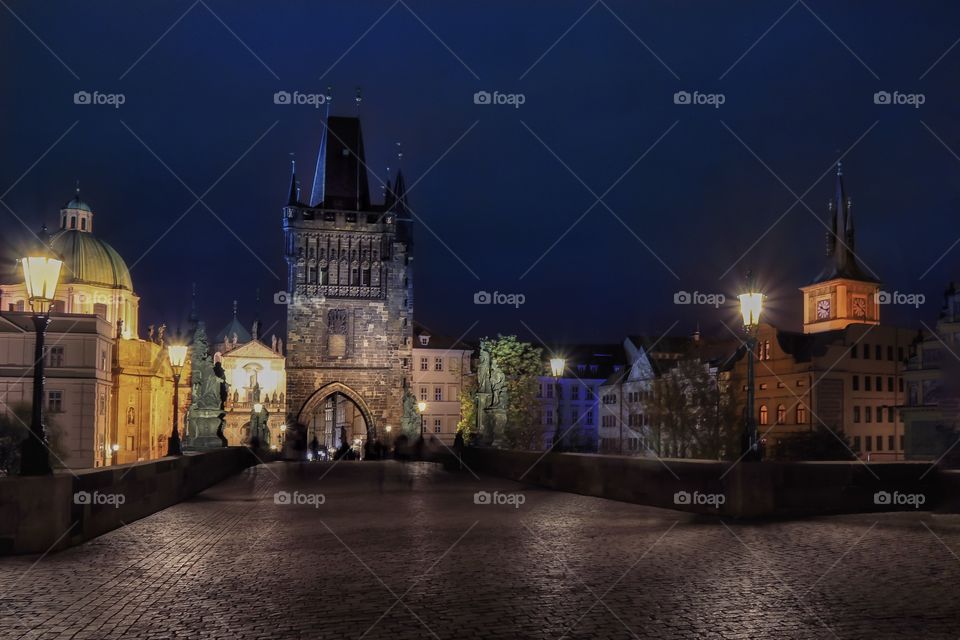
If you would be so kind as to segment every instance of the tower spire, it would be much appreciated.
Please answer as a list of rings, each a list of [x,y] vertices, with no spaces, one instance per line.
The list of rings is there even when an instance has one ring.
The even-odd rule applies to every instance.
[[[317,158],[315,174],[308,205],[314,207],[318,206],[324,201],[325,197],[326,165],[326,156],[328,141],[328,132],[330,112],[330,107],[333,100],[332,91],[332,87],[328,85],[325,96],[325,112],[323,117],[321,137]]]
[[[288,205],[294,205],[299,204],[299,192],[298,183],[296,175],[296,170],[294,153],[290,152],[291,160],[291,178],[290,189],[288,199]]]

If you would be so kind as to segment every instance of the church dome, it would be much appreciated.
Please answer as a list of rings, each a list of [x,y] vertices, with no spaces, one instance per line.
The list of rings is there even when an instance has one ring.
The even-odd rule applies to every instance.
[[[79,191],[71,200],[64,205],[61,209],[65,210],[69,209],[89,212],[93,213],[91,207],[79,197]]]
[[[52,249],[63,258],[64,264],[61,283],[77,283],[98,285],[118,289],[134,290],[128,267],[121,257],[109,244],[90,233],[74,229],[64,229],[52,234],[50,241]],[[79,200],[80,205],[87,206]]]

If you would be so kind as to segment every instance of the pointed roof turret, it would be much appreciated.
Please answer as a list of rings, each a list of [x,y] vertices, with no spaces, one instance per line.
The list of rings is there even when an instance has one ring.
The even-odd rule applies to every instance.
[[[864,273],[858,262],[855,251],[855,229],[852,211],[852,200],[846,194],[843,176],[842,163],[838,161],[835,183],[834,195],[828,205],[830,219],[827,237],[827,264],[815,282],[821,282],[838,278],[843,278],[871,282],[877,281]]]
[[[299,189],[296,174],[295,160],[291,159],[291,181],[288,201],[288,205],[293,206],[299,204]]]

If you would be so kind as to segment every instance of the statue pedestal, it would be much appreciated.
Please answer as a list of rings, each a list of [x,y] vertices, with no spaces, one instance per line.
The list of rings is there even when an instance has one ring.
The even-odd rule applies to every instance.
[[[225,414],[219,409],[196,410],[192,409],[188,418],[191,436],[185,448],[189,450],[203,450],[219,448],[227,446],[226,438],[222,435],[223,418]]]

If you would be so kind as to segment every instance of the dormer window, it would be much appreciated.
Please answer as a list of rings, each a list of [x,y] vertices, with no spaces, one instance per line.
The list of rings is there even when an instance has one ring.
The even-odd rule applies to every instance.
[[[429,343],[430,338],[429,334],[422,334],[419,336],[420,344],[423,346],[427,346]]]

